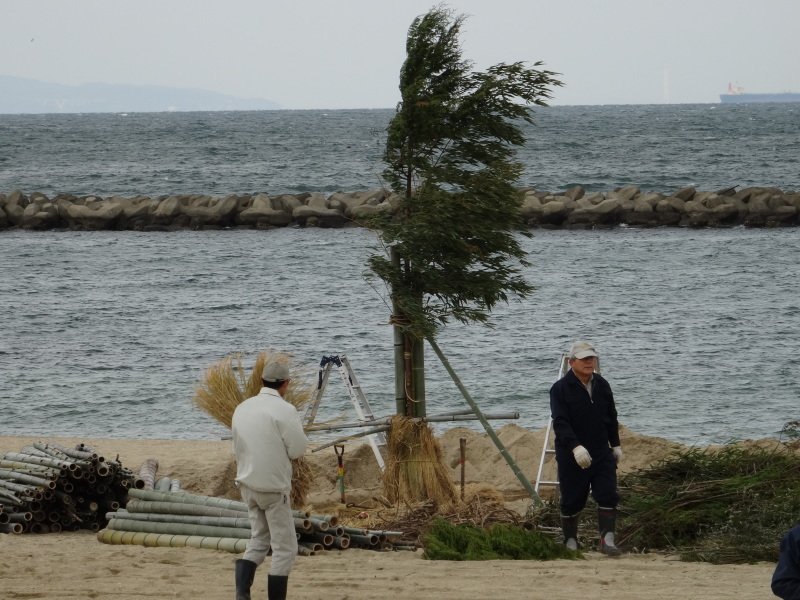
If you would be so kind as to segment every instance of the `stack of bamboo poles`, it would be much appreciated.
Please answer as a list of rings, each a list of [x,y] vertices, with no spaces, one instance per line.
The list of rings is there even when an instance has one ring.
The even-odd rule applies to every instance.
[[[143,485],[132,472],[122,467],[120,460],[107,461],[90,447],[79,443],[74,450],[53,442],[37,442],[30,446],[26,446],[19,452],[5,452],[0,460],[0,533],[44,533],[85,529],[99,531],[105,523],[105,512],[115,510],[124,503],[129,488]]]
[[[243,553],[250,536],[250,526],[245,503],[235,500],[178,492],[132,489],[128,493],[130,498],[124,509],[118,509],[105,515],[108,520],[107,528],[98,532],[98,540],[102,543],[167,547],[193,547]],[[317,515],[302,511],[293,511],[298,539],[298,554],[310,556],[324,550],[354,547],[378,550],[415,550],[414,547],[396,545],[403,532],[378,531],[340,526],[335,515]]]

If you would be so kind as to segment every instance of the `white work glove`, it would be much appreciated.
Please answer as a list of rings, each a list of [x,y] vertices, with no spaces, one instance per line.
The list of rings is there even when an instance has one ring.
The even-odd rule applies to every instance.
[[[581,444],[573,449],[573,454],[577,463],[581,468],[586,469],[591,465],[592,461],[591,457],[589,453]]]
[[[624,456],[623,452],[620,446],[617,446],[612,448],[613,453],[615,461],[618,464],[623,460]]]

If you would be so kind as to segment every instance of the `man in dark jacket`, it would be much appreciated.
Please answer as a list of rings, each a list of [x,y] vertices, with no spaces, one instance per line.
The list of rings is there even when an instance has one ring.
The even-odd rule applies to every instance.
[[[577,341],[571,347],[568,357],[570,370],[551,387],[550,404],[555,436],[555,448],[561,497],[560,502],[562,527],[566,548],[577,549],[577,532],[580,513],[585,506],[590,490],[598,506],[598,521],[600,533],[600,551],[610,556],[618,556],[622,553],[615,543],[615,531],[616,509],[619,499],[616,489],[616,468],[623,455],[620,445],[619,428],[613,394],[609,383],[596,372],[598,356],[593,346],[587,342]]]
[[[784,600],[800,600],[800,525],[796,525],[783,536],[780,545],[779,561],[772,578],[771,589],[774,594]]]

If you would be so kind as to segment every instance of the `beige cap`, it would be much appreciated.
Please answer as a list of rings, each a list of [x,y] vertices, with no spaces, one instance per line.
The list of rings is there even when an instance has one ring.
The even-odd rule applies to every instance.
[[[262,379],[270,383],[275,382],[288,380],[290,378],[288,365],[280,362],[272,362],[265,365],[262,371]]]
[[[582,359],[594,356],[597,357],[598,355],[593,346],[587,342],[583,341],[575,341],[572,345],[569,352],[569,358],[574,359]]]

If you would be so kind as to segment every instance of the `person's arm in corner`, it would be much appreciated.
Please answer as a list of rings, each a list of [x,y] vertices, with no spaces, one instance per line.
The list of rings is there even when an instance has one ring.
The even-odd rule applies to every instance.
[[[774,594],[783,600],[800,600],[800,525],[797,525],[784,535],[780,543],[780,553],[779,560],[771,581],[771,589]]]

